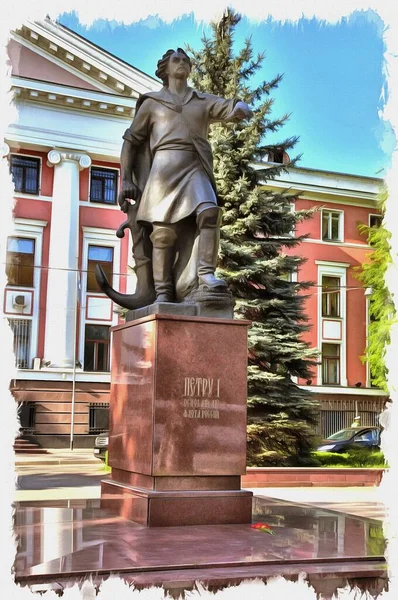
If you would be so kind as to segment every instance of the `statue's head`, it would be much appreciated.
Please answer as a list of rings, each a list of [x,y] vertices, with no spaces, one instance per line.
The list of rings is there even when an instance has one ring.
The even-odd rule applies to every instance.
[[[185,51],[181,48],[177,48],[176,50],[170,48],[157,63],[156,77],[162,80],[164,86],[168,87],[169,79],[169,73],[177,77],[188,77],[191,70],[191,62],[189,57]],[[184,64],[186,69],[186,76],[183,72],[183,68]]]

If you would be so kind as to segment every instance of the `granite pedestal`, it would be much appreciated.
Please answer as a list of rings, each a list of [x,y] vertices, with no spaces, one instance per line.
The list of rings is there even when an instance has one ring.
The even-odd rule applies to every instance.
[[[121,516],[146,526],[164,526],[250,523],[252,510],[252,492],[240,490],[240,478],[246,466],[247,339],[248,321],[217,319],[166,314],[153,314],[114,328],[110,414],[109,463],[112,468],[111,479],[101,482],[101,506],[115,511]]]

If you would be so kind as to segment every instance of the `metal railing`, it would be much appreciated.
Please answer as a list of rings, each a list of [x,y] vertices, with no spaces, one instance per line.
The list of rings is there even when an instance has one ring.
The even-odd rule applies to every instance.
[[[379,426],[379,412],[358,410],[358,413],[352,410],[320,410],[320,418],[317,431],[324,439],[342,429],[350,427],[355,417],[360,415],[360,426]]]
[[[29,319],[9,319],[9,323],[14,335],[13,349],[14,351],[16,367],[20,369],[26,369],[30,368],[30,355],[31,329],[32,321]]]

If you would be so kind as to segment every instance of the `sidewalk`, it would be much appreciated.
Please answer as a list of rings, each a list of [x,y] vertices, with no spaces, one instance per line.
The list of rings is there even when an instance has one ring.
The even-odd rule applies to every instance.
[[[72,450],[66,449],[47,449],[47,454],[42,454],[26,453],[28,454],[18,453],[15,454],[15,466],[17,470],[19,466],[59,465],[66,465],[75,464],[88,465],[103,464],[103,461],[95,456],[92,449],[76,449]]]
[[[45,472],[48,477],[46,483],[50,486],[44,489],[16,489],[15,501],[76,500],[100,499],[100,480],[109,476],[105,470],[103,461],[96,457],[91,449],[62,450],[54,449],[45,454],[15,454],[15,468],[17,475],[22,476],[31,473],[31,478],[35,477],[34,473]],[[383,520],[385,516],[385,508],[380,496],[379,487],[312,487],[282,487],[244,488],[253,491],[254,495],[289,501],[300,504],[316,506],[325,509],[335,510],[350,514]],[[72,480],[75,474],[84,474],[85,480],[82,486],[79,481],[73,485]],[[59,474],[66,478],[70,476],[70,480],[60,482]]]
[[[260,496],[283,500],[300,504],[315,506],[327,510],[333,510],[358,516],[384,520],[386,516],[386,509],[381,497],[379,488],[369,486],[353,487],[303,487],[254,488],[251,490],[255,495]]]

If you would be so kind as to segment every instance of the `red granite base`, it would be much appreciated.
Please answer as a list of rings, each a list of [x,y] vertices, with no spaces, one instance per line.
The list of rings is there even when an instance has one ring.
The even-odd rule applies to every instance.
[[[112,469],[111,478],[101,484],[101,507],[109,509],[120,516],[145,526],[225,525],[251,523],[252,493],[241,489],[241,478],[246,468],[247,382],[247,321],[154,314],[113,328],[113,348],[110,409],[109,464]]]
[[[330,600],[339,596],[339,588],[357,586],[377,598],[388,589],[388,568],[384,557],[385,547],[382,537],[382,523],[373,519],[358,517],[340,512],[257,496],[253,502],[253,520],[257,523],[268,523],[275,535],[270,535],[247,524],[170,527],[148,527],[117,516],[112,511],[99,508],[97,501],[72,500],[40,502],[38,507],[16,502],[15,513],[15,535],[18,545],[14,569],[16,584],[30,587],[32,592],[41,593],[50,589],[67,596],[65,589],[89,579],[98,588],[109,577],[119,578],[139,589],[159,585],[174,598],[184,598],[191,594],[185,590],[197,590],[196,581],[214,591],[254,579],[266,582],[279,576],[294,580],[304,578],[315,590],[308,590],[309,597]],[[236,598],[258,597],[250,587],[236,590]],[[294,598],[295,589],[289,587],[288,598]],[[277,592],[268,597],[281,597]],[[352,597],[361,597],[357,590]]]
[[[241,524],[250,523],[252,519],[252,492],[244,490],[200,491],[156,491],[139,488],[110,480],[101,482],[101,508],[108,509],[122,517],[149,527],[228,524]]]

